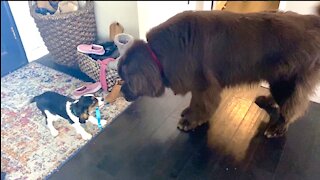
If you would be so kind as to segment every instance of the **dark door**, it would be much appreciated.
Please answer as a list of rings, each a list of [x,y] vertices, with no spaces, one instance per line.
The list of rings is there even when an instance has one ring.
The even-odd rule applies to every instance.
[[[27,64],[28,62],[22,43],[18,32],[11,12],[8,2],[4,1],[1,1],[1,77],[17,69],[22,66]]]

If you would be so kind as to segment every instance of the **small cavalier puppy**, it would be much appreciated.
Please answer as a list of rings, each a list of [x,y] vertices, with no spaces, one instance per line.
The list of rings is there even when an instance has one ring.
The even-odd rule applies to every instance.
[[[60,133],[53,127],[53,121],[57,120],[62,119],[68,120],[70,124],[74,127],[78,134],[80,134],[84,140],[88,140],[92,138],[92,135],[85,131],[81,125],[89,121],[97,126],[98,123],[96,118],[90,115],[94,111],[96,107],[100,107],[104,105],[104,99],[100,97],[95,97],[94,95],[90,94],[82,96],[77,100],[71,98],[51,91],[47,91],[40,95],[36,96],[30,101],[31,103],[35,102],[38,108],[46,118],[46,123],[51,133],[55,137]],[[106,120],[101,120],[101,124],[102,126],[106,125]]]

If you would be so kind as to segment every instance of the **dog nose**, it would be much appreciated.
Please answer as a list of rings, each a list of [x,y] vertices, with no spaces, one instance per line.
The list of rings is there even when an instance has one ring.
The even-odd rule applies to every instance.
[[[101,101],[104,101],[104,98],[102,96]]]

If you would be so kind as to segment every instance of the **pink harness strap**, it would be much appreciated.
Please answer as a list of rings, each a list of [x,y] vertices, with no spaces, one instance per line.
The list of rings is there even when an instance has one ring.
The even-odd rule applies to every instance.
[[[103,60],[98,60],[98,62],[100,66],[100,75],[99,79],[101,84],[102,89],[105,91],[107,90],[108,86],[106,79],[106,68],[109,62],[116,60],[117,59],[112,58],[108,58]]]

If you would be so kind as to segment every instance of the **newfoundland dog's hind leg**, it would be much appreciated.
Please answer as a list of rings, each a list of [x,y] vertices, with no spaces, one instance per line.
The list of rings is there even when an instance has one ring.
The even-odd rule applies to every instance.
[[[271,84],[271,91],[272,95],[277,103],[280,107],[280,115],[279,119],[275,122],[271,122],[265,131],[265,135],[269,138],[274,138],[283,136],[287,131],[289,125],[303,115],[306,110],[308,106],[309,102],[308,96],[310,89],[303,84],[305,83],[298,83],[295,81],[279,81]]]

